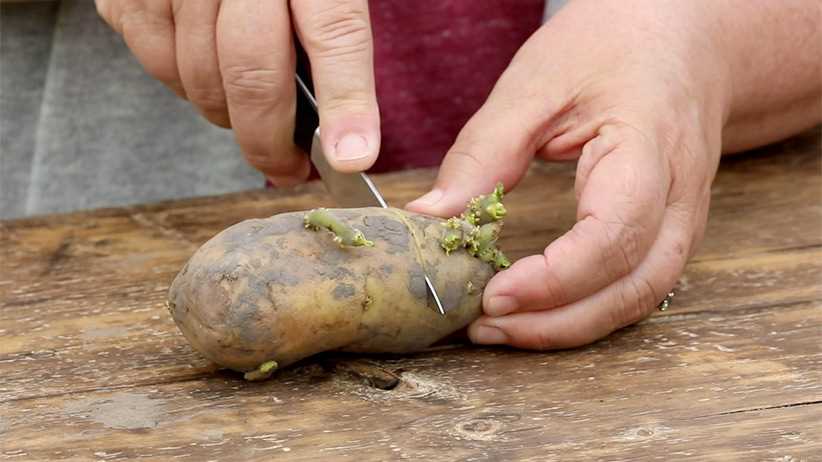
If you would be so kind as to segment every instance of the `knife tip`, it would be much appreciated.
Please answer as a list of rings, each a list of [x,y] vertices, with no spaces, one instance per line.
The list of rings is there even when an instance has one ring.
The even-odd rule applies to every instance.
[[[440,315],[446,315],[446,311],[444,308],[436,290],[433,285],[427,273],[424,277],[427,287],[433,298],[435,302],[438,311]]]

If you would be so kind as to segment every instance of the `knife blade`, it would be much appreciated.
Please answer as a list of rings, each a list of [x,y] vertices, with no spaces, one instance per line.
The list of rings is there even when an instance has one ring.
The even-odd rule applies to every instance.
[[[313,133],[310,151],[310,160],[317,170],[326,188],[338,204],[345,207],[352,207],[377,206],[387,209],[388,205],[372,180],[364,173],[346,174],[334,170],[329,163],[324,153],[320,139],[320,130],[318,126]],[[296,74],[296,80],[300,90],[315,112],[317,109],[316,100],[299,74]]]
[[[351,207],[378,206],[384,208],[389,207],[379,190],[367,174],[363,172],[349,174],[336,171],[331,167],[323,150],[320,138],[320,128],[318,124],[311,137],[310,152],[310,160],[318,172],[325,186],[336,202],[345,207]],[[297,70],[295,77],[298,89],[298,113],[307,102],[313,111],[312,116],[317,114],[317,104],[312,91],[307,84],[310,80],[303,50],[297,46]],[[439,314],[444,316],[447,312],[427,272],[423,269],[424,281]],[[304,101],[301,105],[300,96],[304,97]],[[300,118],[298,114],[297,124]]]

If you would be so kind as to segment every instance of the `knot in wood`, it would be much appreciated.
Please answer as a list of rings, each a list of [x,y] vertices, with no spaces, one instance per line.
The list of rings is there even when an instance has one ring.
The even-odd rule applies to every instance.
[[[458,423],[455,427],[456,433],[461,437],[476,440],[492,440],[496,439],[498,433],[503,425],[500,421],[489,418],[475,418],[464,422]]]

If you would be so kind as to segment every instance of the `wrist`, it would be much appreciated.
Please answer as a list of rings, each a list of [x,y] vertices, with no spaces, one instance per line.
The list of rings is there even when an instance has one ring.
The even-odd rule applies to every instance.
[[[658,118],[657,126],[661,133],[677,131],[687,125],[698,128],[718,161],[721,145],[722,131],[731,113],[733,96],[732,74],[721,29],[717,24],[716,13],[711,2],[688,1],[640,0],[630,8],[623,20],[631,21],[632,27],[643,29],[640,43],[650,60],[641,60],[638,78],[652,77],[642,85],[643,94],[653,106],[647,112]]]
[[[714,2],[672,2],[672,8],[679,9],[675,13],[679,21],[678,32],[681,36],[681,47],[679,51],[682,57],[684,68],[693,86],[692,95],[696,100],[705,120],[721,128],[727,121],[732,110],[733,92],[732,71],[728,55],[728,38],[721,26],[718,15],[722,15],[721,8]]]
[[[814,0],[786,0],[779,2],[764,0],[731,0],[723,2],[703,2],[711,4],[700,6],[704,10],[706,31],[715,48],[725,73],[725,102],[723,122],[723,149],[727,152],[737,152],[780,140],[818,124],[822,119],[822,86],[819,79],[822,67],[818,58],[822,53],[822,18],[819,14],[819,3]]]
[[[656,4],[657,12],[665,21],[660,20],[660,36],[666,40],[665,44],[675,56],[673,68],[681,73],[677,81],[682,85],[673,90],[679,99],[696,114],[706,141],[718,159],[721,149],[723,128],[731,115],[733,98],[732,68],[728,59],[728,40],[721,26],[718,15],[723,14],[714,2],[684,2],[674,1],[666,2],[667,8],[660,9],[659,0],[648,0],[647,8],[653,8]]]

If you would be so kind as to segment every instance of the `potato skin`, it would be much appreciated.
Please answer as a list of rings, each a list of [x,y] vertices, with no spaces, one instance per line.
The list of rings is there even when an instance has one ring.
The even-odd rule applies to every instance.
[[[374,243],[373,247],[338,247],[329,232],[307,230],[303,223],[304,212],[285,213],[266,219],[247,220],[226,229],[204,244],[191,258],[174,280],[169,291],[169,309],[177,325],[195,349],[209,359],[223,366],[240,371],[248,371],[271,359],[284,366],[322,351],[335,350],[358,352],[410,352],[424,348],[470,323],[480,315],[482,290],[494,272],[491,266],[460,250],[446,255],[438,243],[443,230],[442,220],[395,209],[361,208],[328,210],[342,221],[361,230]],[[421,260],[446,306],[459,306],[444,316],[439,315],[428,300]]]

